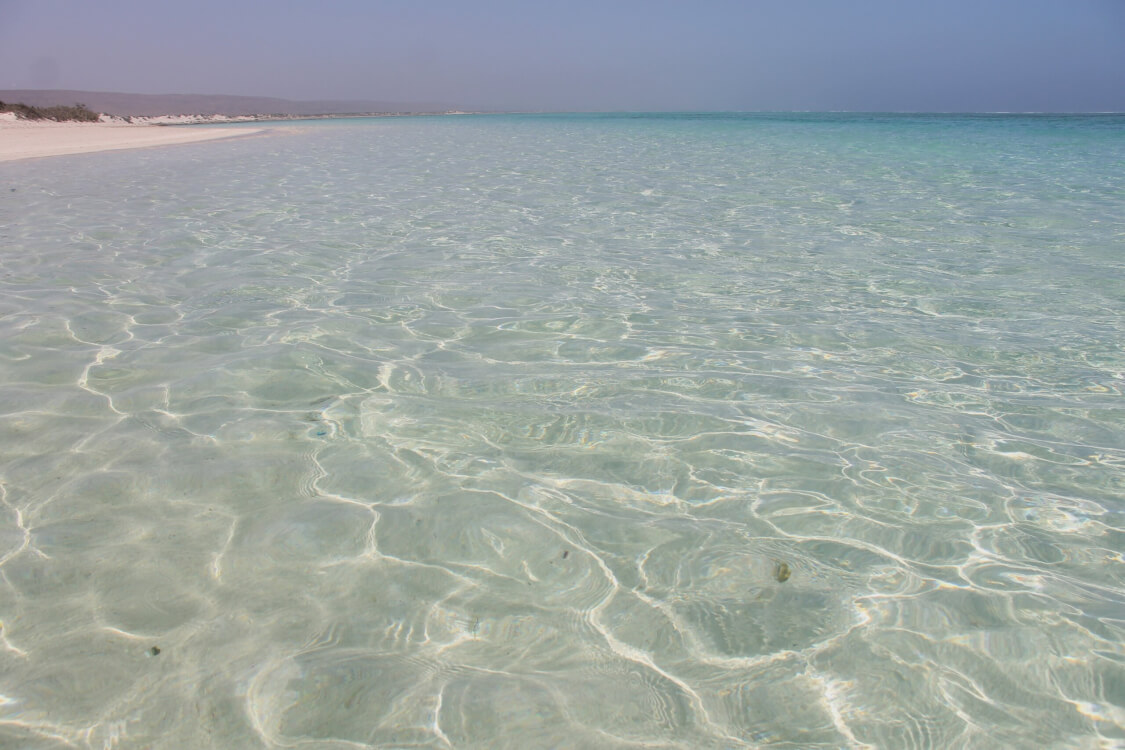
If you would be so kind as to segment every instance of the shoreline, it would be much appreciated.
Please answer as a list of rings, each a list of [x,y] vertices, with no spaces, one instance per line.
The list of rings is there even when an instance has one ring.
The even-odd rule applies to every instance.
[[[265,132],[263,128],[219,128],[213,129],[168,127],[155,123],[138,124],[113,122],[83,123],[0,119],[0,162],[5,162],[29,159],[193,143],[254,135]]]

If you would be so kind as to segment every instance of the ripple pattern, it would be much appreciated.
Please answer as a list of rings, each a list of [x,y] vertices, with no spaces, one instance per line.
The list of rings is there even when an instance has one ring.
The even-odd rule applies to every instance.
[[[614,116],[581,115],[328,121],[205,146],[80,156],[0,165],[0,747],[908,748],[1115,747],[1125,743],[1125,274],[1125,124],[1120,117]]]

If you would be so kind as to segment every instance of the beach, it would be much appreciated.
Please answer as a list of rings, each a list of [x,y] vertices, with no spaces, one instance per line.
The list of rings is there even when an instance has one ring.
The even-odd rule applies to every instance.
[[[54,156],[189,143],[244,136],[262,132],[259,128],[216,129],[169,127],[150,121],[140,123],[114,122],[87,123],[19,120],[0,116],[0,162]]]

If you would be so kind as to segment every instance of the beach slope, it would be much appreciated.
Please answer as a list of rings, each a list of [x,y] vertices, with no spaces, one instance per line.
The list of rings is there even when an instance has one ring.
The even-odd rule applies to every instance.
[[[243,136],[262,132],[261,128],[191,128],[109,123],[83,123],[7,120],[0,119],[0,162],[24,159],[197,142]]]

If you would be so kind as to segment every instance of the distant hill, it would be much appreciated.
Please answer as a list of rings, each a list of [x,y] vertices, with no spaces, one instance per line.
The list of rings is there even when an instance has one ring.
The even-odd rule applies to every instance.
[[[223,115],[251,115],[255,114],[298,115],[419,112],[424,113],[451,111],[458,108],[450,104],[417,102],[355,101],[326,100],[322,101],[295,101],[277,98],[216,95],[158,95],[66,90],[0,90],[0,102],[21,103],[34,107],[47,107],[80,103],[94,111],[119,116],[151,116],[180,114]]]

